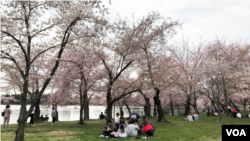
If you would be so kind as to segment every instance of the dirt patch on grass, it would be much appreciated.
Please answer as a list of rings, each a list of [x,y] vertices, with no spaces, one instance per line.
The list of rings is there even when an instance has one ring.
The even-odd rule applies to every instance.
[[[71,141],[75,140],[73,136],[64,136],[62,137],[55,137],[51,139],[48,140],[51,141],[59,141],[57,140],[63,141],[61,140],[66,141]]]
[[[221,141],[223,139],[220,137],[216,139],[215,139],[208,137],[203,137],[199,140],[204,141]]]
[[[54,130],[52,131],[46,131],[48,132],[47,135],[58,135],[56,136],[61,135],[72,135],[76,134],[76,133],[72,131],[68,131],[56,130],[57,131]]]
[[[39,133],[39,131],[27,131],[27,133]]]

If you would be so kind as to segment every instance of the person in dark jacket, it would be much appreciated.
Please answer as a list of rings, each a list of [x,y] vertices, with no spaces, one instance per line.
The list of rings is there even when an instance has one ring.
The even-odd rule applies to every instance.
[[[112,123],[111,125],[111,120],[108,120],[108,121],[103,132],[103,135],[106,136],[110,136],[110,134],[114,129]]]
[[[99,119],[105,119],[105,116],[102,111],[100,115],[99,114]]]

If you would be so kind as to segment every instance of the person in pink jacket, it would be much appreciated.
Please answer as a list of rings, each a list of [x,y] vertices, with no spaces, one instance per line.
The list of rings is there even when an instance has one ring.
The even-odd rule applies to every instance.
[[[55,104],[54,106],[53,104],[51,113],[52,119],[52,126],[54,124],[56,117],[56,112],[57,110]]]

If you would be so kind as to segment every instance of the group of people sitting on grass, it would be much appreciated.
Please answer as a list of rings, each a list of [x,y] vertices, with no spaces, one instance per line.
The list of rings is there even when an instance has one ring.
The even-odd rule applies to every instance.
[[[139,130],[140,132],[140,128],[138,123],[138,119],[140,119],[140,117],[138,114],[134,113],[130,113],[129,119],[127,124],[123,117],[119,117],[119,113],[117,113],[115,119],[115,126],[113,127],[111,120],[108,120],[103,132],[103,135],[115,138],[135,137],[136,137],[138,133]],[[145,132],[147,134],[151,133],[155,131],[155,127],[146,120],[147,121],[144,127],[143,128],[143,132]]]
[[[201,121],[199,120],[199,116],[195,113],[197,112],[193,112],[194,115],[191,115],[191,113],[188,114],[188,116],[185,120],[189,122],[197,121]]]

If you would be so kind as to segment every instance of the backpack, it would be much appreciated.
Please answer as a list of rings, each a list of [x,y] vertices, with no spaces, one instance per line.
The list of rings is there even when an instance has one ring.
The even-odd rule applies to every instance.
[[[196,121],[193,115],[192,118],[195,122]]]
[[[4,117],[5,113],[6,112],[2,112],[2,116]]]

